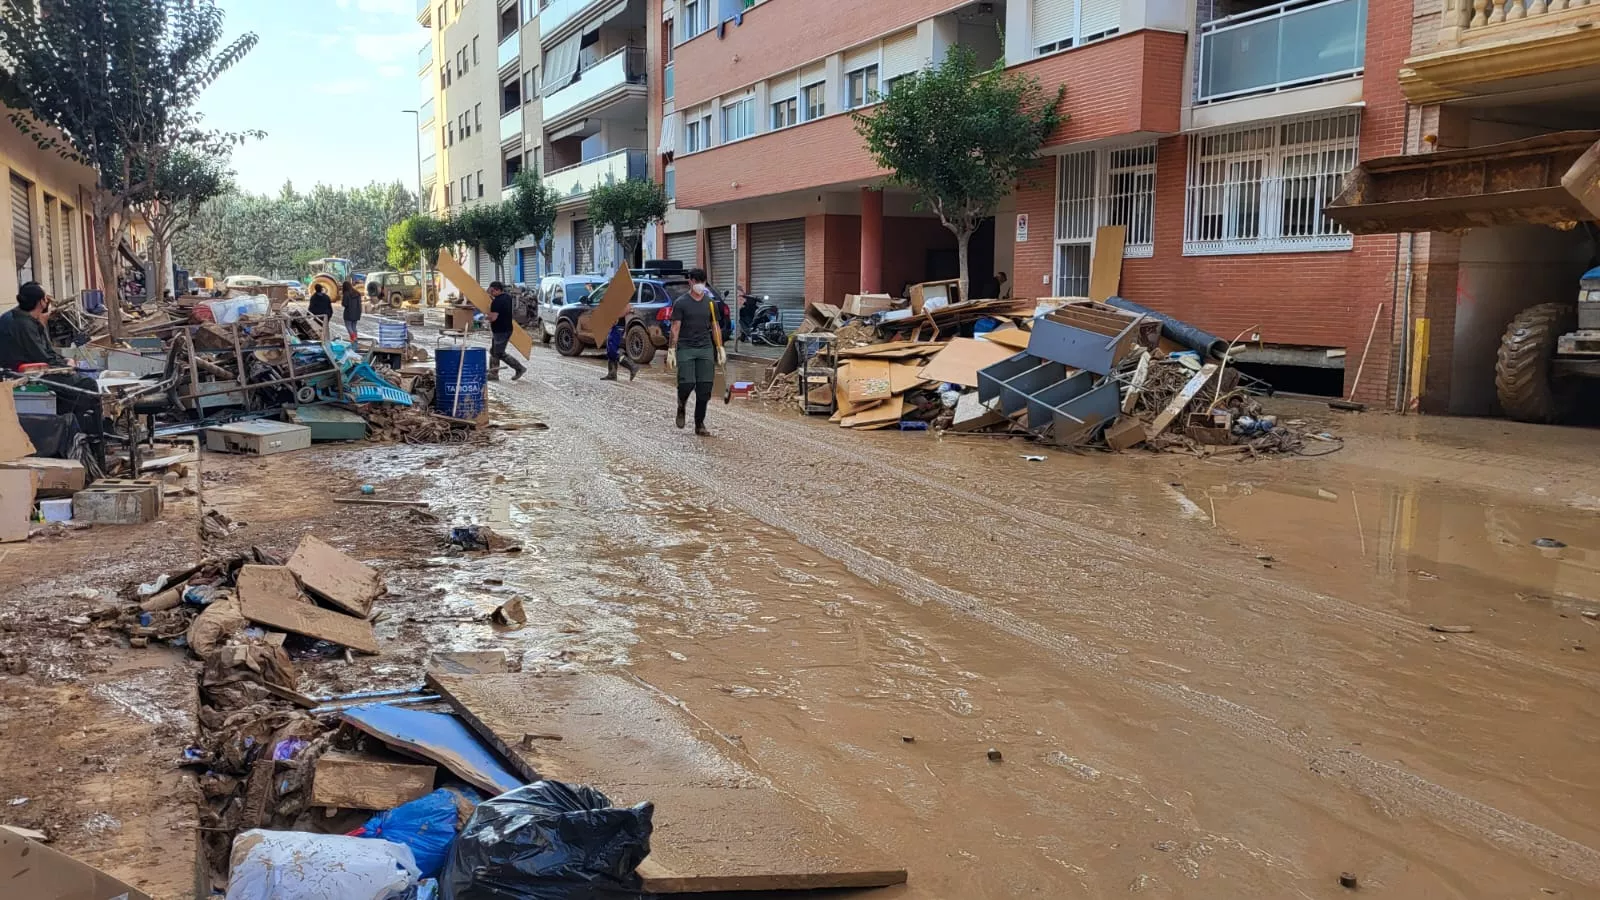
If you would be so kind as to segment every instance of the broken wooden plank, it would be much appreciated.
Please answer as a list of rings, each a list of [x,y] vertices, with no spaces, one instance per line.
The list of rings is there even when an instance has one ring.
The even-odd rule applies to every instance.
[[[904,396],[896,395],[887,400],[871,407],[862,409],[854,414],[841,419],[840,424],[847,428],[891,424],[900,420],[904,410]]]
[[[981,369],[1016,355],[1016,351],[1004,345],[982,340],[967,338],[954,338],[922,368],[921,375],[925,380],[943,383],[951,383],[966,387],[978,387],[977,373]]]
[[[311,535],[305,535],[288,563],[288,567],[310,592],[352,615],[365,618],[370,612],[373,600],[383,592],[382,581],[377,571]]]
[[[4,897],[46,900],[99,900],[104,897],[119,900],[152,900],[150,895],[136,889],[104,872],[60,851],[5,829],[0,829],[0,883],[6,887]]]
[[[316,606],[301,596],[288,567],[246,565],[241,567],[238,579],[240,611],[246,619],[265,627],[332,642],[362,653],[377,654],[379,650],[376,637],[370,622]],[[265,572],[254,572],[250,570],[270,570]]]
[[[1125,225],[1104,225],[1097,229],[1094,239],[1093,254],[1090,265],[1088,296],[1092,301],[1103,301],[1116,295],[1119,288],[1125,251],[1127,229]]]
[[[1146,434],[1152,437],[1163,433],[1170,423],[1194,398],[1217,371],[1217,364],[1211,363],[1206,365],[1192,377],[1149,426]]]
[[[328,751],[317,759],[311,791],[311,805],[347,809],[387,810],[432,792],[437,773],[437,766],[391,760],[369,754]]]
[[[436,762],[468,783],[494,796],[524,785],[524,780],[511,770],[470,730],[452,715],[378,704],[368,704],[348,708],[340,712],[342,721],[376,738],[392,748]]]
[[[655,805],[650,855],[638,869],[646,893],[801,890],[898,884],[906,881],[906,872],[823,814],[804,805],[724,752],[721,741],[643,684],[611,674],[453,676],[430,673],[428,685],[447,699],[476,731],[497,747],[525,779],[545,777],[596,786],[621,807],[650,799]],[[523,734],[559,733],[564,740],[522,742]]]
[[[924,383],[924,379],[920,376],[921,365],[914,363],[894,363],[889,366],[890,392],[894,394],[903,393]]]
[[[1014,351],[1026,351],[1031,337],[1031,332],[1016,328],[1006,328],[987,332],[981,335],[982,339],[1010,348]]]
[[[891,365],[888,361],[873,359],[859,359],[852,362],[849,367],[848,379],[841,382],[844,387],[844,392],[851,402],[859,404],[886,399],[891,396]]]

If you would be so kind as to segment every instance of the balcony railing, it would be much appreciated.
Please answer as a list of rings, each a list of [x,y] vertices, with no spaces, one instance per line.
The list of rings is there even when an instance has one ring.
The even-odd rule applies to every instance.
[[[1360,74],[1363,68],[1366,25],[1366,0],[1289,0],[1271,7],[1214,20],[1200,26],[1200,72],[1196,100],[1206,102],[1275,91]]]
[[[435,118],[435,101],[430,98],[422,104],[419,110],[420,113],[418,122],[420,130],[427,130],[433,122]]]
[[[523,123],[521,109],[517,108],[502,115],[500,119],[500,140],[502,144],[521,136]]]
[[[432,23],[432,0],[417,0],[417,19],[419,23],[425,27],[431,27]]]
[[[597,186],[628,180],[641,180],[647,176],[646,151],[639,149],[625,149],[573,166],[550,172],[544,176],[545,184],[563,200],[581,198]]]
[[[497,53],[497,65],[499,69],[503,69],[520,59],[520,37],[518,32],[514,31],[499,42]]]
[[[581,70],[573,83],[544,98],[541,112],[546,121],[551,121],[625,84],[643,84],[645,80],[645,60],[644,47],[625,47]]]
[[[422,181],[425,183],[435,180],[437,175],[437,159],[435,154],[431,153],[421,160]]]
[[[674,67],[672,63],[668,63],[665,67],[664,71],[663,86],[663,97],[664,101],[671,101],[674,97]]]
[[[433,49],[431,41],[422,46],[419,52],[418,63],[418,73],[425,72],[432,63],[433,57]]]
[[[1591,6],[1593,0],[1442,0],[1444,8],[1442,18],[1444,30],[1440,43],[1449,47],[1459,43],[1462,38],[1494,40],[1514,35],[1518,37],[1537,37],[1549,32],[1590,27],[1597,12]]]

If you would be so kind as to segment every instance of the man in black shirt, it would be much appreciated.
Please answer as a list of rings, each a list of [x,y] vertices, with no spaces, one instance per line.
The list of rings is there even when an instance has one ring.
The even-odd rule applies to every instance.
[[[686,426],[686,406],[689,395],[694,394],[696,398],[694,421],[696,435],[710,436],[705,424],[706,412],[713,392],[716,366],[726,362],[722,331],[718,318],[715,295],[706,284],[706,274],[703,269],[695,268],[686,272],[691,289],[675,301],[672,310],[672,324],[667,357],[668,367],[676,370],[678,383],[678,402],[675,423],[680,430]]]
[[[505,291],[502,282],[494,281],[489,286],[491,302],[488,318],[490,323],[492,338],[490,357],[491,363],[488,376],[489,380],[498,380],[501,363],[505,360],[514,370],[513,381],[520,379],[526,373],[526,367],[514,356],[508,354],[508,344],[514,329],[513,301],[511,295]]]
[[[0,368],[16,371],[26,364],[45,364],[54,370],[72,366],[50,343],[45,323],[50,313],[51,298],[37,282],[24,283],[16,298],[18,306],[0,315]],[[103,429],[103,407],[95,380],[71,371],[41,376],[41,381],[74,390],[55,390],[59,410],[72,413],[98,453]]]

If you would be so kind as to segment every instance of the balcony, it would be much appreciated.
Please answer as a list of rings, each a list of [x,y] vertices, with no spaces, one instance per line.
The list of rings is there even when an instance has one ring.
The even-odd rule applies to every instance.
[[[417,0],[417,9],[416,16],[418,23],[424,27],[432,27],[432,0]]]
[[[673,64],[669,63],[665,66],[664,72],[663,85],[663,98],[664,102],[669,102],[673,100],[674,96],[674,69]]]
[[[521,137],[523,124],[521,107],[503,114],[500,118],[500,141],[503,146],[512,141]]]
[[[497,51],[497,66],[502,72],[515,63],[520,61],[520,37],[518,31],[514,31],[500,41]]]
[[[1441,26],[1434,46],[1406,60],[1399,77],[1406,97],[1414,103],[1431,103],[1524,90],[1521,101],[1536,99],[1529,87],[1551,99],[1585,92],[1600,72],[1600,8],[1585,0],[1428,0],[1442,7]]]
[[[1287,0],[1276,5],[1207,22],[1200,26],[1200,72],[1195,100],[1202,103],[1273,92],[1359,75],[1363,71],[1366,27],[1366,0]]]
[[[630,97],[642,99],[644,95],[645,71],[644,47],[625,47],[581,70],[573,83],[545,97],[543,101],[542,112],[545,122],[551,124],[577,113],[595,111],[618,99]],[[624,115],[633,111],[623,110]]]
[[[435,154],[431,153],[421,160],[421,167],[422,183],[428,184],[437,180],[437,159]]]
[[[501,197],[502,201],[509,201],[515,198],[516,192],[516,187],[514,184],[503,188]]]
[[[421,130],[428,130],[435,118],[435,105],[434,100],[430,98],[423,103],[419,110],[418,124]]]
[[[578,18],[582,13],[610,2],[610,0],[551,0],[548,4],[542,7],[539,13],[539,32],[547,38],[553,36],[566,24]]]
[[[419,74],[427,71],[433,60],[433,47],[431,41],[422,46],[419,52],[418,65],[418,70]]]
[[[545,184],[564,202],[582,199],[596,186],[627,180],[642,180],[647,176],[646,151],[639,149],[624,149],[589,161],[548,173],[544,177]]]

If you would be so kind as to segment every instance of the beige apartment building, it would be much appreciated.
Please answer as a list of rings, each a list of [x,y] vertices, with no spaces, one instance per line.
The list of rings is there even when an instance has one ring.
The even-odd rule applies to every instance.
[[[0,106],[0,168],[7,176],[7,214],[0,217],[0,246],[7,247],[5,264],[0,265],[0,310],[13,306],[21,283],[38,281],[57,298],[76,298],[81,290],[97,287],[94,257],[90,251],[93,232],[91,221],[85,211],[91,208],[91,192],[97,177],[93,169],[61,159],[55,152],[40,150],[32,139],[21,134],[10,120],[8,112]]]

